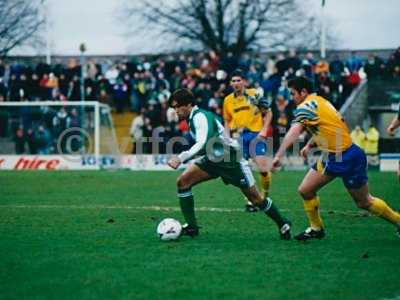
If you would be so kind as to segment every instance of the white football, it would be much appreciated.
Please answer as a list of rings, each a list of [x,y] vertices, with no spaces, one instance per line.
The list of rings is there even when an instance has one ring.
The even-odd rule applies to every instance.
[[[164,241],[174,240],[178,239],[180,235],[182,230],[182,226],[179,221],[176,220],[172,218],[167,218],[165,219],[164,219],[158,224],[157,229],[157,233],[160,239]]]

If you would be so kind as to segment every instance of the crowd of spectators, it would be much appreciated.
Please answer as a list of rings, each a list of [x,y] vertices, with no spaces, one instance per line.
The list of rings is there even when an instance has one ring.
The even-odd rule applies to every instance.
[[[179,122],[176,115],[168,106],[168,98],[173,90],[183,87],[193,90],[199,107],[210,110],[220,115],[224,97],[231,92],[229,85],[229,74],[238,67],[245,71],[249,87],[262,88],[265,95],[272,100],[274,113],[273,125],[275,133],[282,134],[290,124],[293,105],[286,83],[295,76],[303,75],[313,80],[316,92],[330,101],[339,109],[353,89],[359,84],[364,74],[369,78],[400,78],[400,47],[386,61],[373,54],[362,60],[354,51],[347,59],[341,59],[335,54],[327,60],[317,60],[311,52],[300,55],[293,51],[266,56],[246,53],[237,58],[230,54],[223,58],[218,57],[213,51],[197,53],[159,56],[145,56],[135,57],[129,61],[97,61],[88,59],[84,69],[84,96],[80,87],[81,66],[73,58],[66,64],[47,65],[42,63],[33,66],[16,62],[6,65],[0,61],[0,101],[39,101],[43,100],[60,101],[96,100],[110,105],[118,113],[130,110],[138,114],[133,123],[131,133],[135,139],[151,136],[155,128],[167,140],[173,136],[184,135],[188,129],[186,122]],[[35,136],[42,132],[50,139],[56,137],[55,121],[48,122],[18,124],[15,129],[15,138],[29,140],[29,132],[35,132]],[[63,110],[67,118],[73,118],[73,112]],[[60,111],[52,111],[53,118],[58,115]]]
[[[36,106],[32,107],[24,106],[26,107],[7,107],[0,112],[0,137],[12,137],[15,145],[15,154],[41,154],[64,153],[77,153],[81,148],[83,139],[71,138],[68,143],[68,138],[74,133],[66,130],[73,128],[80,128],[82,123],[81,112],[75,107],[70,109],[63,107]],[[62,135],[64,137],[60,140],[57,139]]]

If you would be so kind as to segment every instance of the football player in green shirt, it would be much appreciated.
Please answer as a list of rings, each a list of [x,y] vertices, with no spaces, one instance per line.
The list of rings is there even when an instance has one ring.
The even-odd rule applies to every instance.
[[[171,158],[168,163],[171,168],[176,169],[183,163],[195,157],[198,157],[193,164],[190,164],[182,174],[178,177],[177,182],[178,195],[182,213],[187,224],[184,224],[182,234],[193,237],[199,234],[199,228],[196,221],[194,206],[194,200],[192,192],[192,187],[198,183],[213,179],[220,177],[225,184],[231,184],[241,189],[242,193],[255,205],[268,216],[277,224],[281,238],[286,240],[290,239],[291,222],[283,217],[275,205],[269,197],[262,198],[255,185],[255,181],[247,161],[242,158],[240,152],[238,143],[232,139],[224,135],[224,128],[213,113],[199,108],[193,104],[195,99],[190,89],[179,89],[173,93],[170,99],[170,104],[176,111],[180,119],[184,119],[188,120],[190,132],[196,142],[190,149],[181,153],[177,156]]]

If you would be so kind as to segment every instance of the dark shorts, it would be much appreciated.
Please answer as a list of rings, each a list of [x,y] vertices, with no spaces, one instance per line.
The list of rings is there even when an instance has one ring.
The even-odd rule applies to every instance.
[[[205,156],[194,162],[198,167],[207,173],[214,178],[222,177],[221,178],[225,184],[231,184],[237,187],[242,188],[248,188],[254,185],[255,181],[250,168],[247,161],[243,160],[239,161],[226,162],[224,161],[218,162],[214,162],[210,160]]]
[[[348,189],[357,189],[361,187],[366,184],[368,180],[367,173],[367,159],[365,154],[363,150],[354,144],[345,151],[338,155],[332,153],[328,154],[327,158],[322,158],[312,167],[317,171],[324,174],[336,177],[341,177],[344,184]]]
[[[267,144],[266,140],[262,140],[258,139],[257,140],[258,132],[256,132],[250,131],[245,129],[242,133],[241,136],[242,149],[243,153],[243,157],[246,159],[252,158],[256,156],[266,155],[267,153]]]

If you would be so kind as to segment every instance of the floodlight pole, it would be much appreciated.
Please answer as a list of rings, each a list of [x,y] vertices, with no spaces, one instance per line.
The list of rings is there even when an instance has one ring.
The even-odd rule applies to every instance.
[[[81,68],[80,81],[81,101],[85,101],[85,89],[84,85],[85,75],[85,60],[84,53],[86,50],[86,45],[83,43],[81,43],[79,47],[80,53],[80,64]]]
[[[94,106],[95,111],[94,118],[95,116],[94,125],[95,125],[94,132],[94,137],[95,135],[94,142],[94,152],[96,161],[96,165],[99,169],[101,167],[100,156],[100,111],[99,102],[96,102],[95,107]]]
[[[44,20],[45,26],[45,32],[46,36],[45,40],[46,44],[46,64],[51,65],[51,37],[50,30],[49,11],[49,4],[47,1],[43,0],[41,2],[42,8],[42,12]]]
[[[85,80],[85,61],[84,52],[86,51],[86,47],[84,43],[81,43],[79,47],[80,53],[80,64],[81,68],[80,81],[80,101],[85,101],[85,88],[84,84]],[[85,127],[85,123],[84,125],[85,119],[85,107],[83,106],[82,105],[80,114],[81,120],[81,126],[84,130]],[[84,140],[83,137],[83,133],[82,136],[82,140]]]
[[[326,29],[325,10],[325,4],[326,0],[322,0],[321,13],[321,29],[320,48],[320,54],[322,59],[325,59],[326,57]]]

